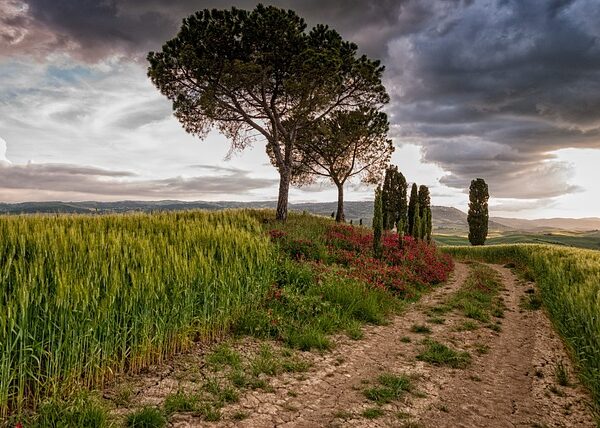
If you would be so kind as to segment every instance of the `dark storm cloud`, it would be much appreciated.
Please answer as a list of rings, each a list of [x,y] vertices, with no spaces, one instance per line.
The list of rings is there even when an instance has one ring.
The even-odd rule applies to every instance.
[[[392,111],[395,131],[400,140],[416,141],[423,145],[424,159],[437,163],[451,173],[441,183],[464,189],[473,177],[484,177],[489,181],[495,197],[546,198],[576,191],[568,182],[572,174],[572,166],[552,160],[549,152],[563,148],[600,148],[600,26],[600,5],[595,1],[575,0],[567,2],[480,1],[440,17],[434,26],[424,28],[417,34],[391,41],[389,60],[394,91]]]
[[[141,197],[158,198],[184,198],[192,196],[202,197],[208,195],[235,194],[240,195],[250,191],[270,187],[278,182],[277,180],[254,178],[250,177],[248,172],[239,169],[211,167],[211,171],[226,174],[217,176],[212,175],[188,177],[173,177],[164,179],[144,180],[127,171],[112,171],[100,168],[63,164],[37,164],[15,165],[0,162],[0,191],[40,191],[61,194],[68,198],[70,194],[81,194],[101,196]]]
[[[157,49],[169,38],[175,35],[183,18],[202,8],[228,8],[233,6],[248,9],[256,7],[257,1],[184,0],[166,1],[148,0],[7,0],[15,4],[27,4],[27,13],[12,14],[11,22],[6,22],[7,27],[12,28],[15,34],[42,28],[51,30],[62,42],[62,49],[72,49],[74,54],[91,61],[100,59],[105,56],[121,53],[140,58],[144,57],[148,50]],[[348,38],[359,44],[361,50],[377,57],[385,57],[387,42],[395,37],[419,31],[425,23],[435,17],[432,11],[468,3],[463,0],[418,1],[410,0],[383,0],[375,1],[353,0],[274,0],[263,3],[296,10],[311,25],[319,23],[327,24],[335,28]],[[57,49],[55,43],[48,48]]]
[[[386,85],[393,99],[388,109],[397,143],[413,142],[422,145],[424,160],[437,163],[450,173],[443,181],[447,185],[463,189],[474,176],[487,178],[497,195],[530,198],[552,197],[577,190],[567,182],[572,174],[572,166],[554,160],[550,152],[563,148],[600,148],[600,5],[597,0],[562,0],[540,1],[504,0],[389,0],[373,1],[351,0],[280,0],[267,3],[296,10],[309,24],[326,23],[339,30],[345,37],[358,43],[362,51],[386,63]],[[0,39],[7,45],[6,53],[66,51],[91,63],[116,54],[139,60],[176,33],[182,18],[201,8],[254,7],[255,1],[179,0],[170,1],[148,0],[26,0],[29,9],[19,8],[20,0],[7,0],[0,10]],[[150,110],[134,112],[115,126],[133,126],[162,118],[165,110]],[[537,183],[525,190],[522,182]]]

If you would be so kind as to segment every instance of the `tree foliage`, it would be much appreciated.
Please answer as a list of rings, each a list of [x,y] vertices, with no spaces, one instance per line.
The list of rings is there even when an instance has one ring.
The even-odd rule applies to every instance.
[[[483,178],[478,178],[471,181],[469,193],[469,209],[467,218],[469,226],[469,233],[468,237],[470,242],[473,246],[484,245],[488,231],[488,219],[489,221],[488,205],[489,193],[488,186]]]
[[[386,114],[375,109],[360,108],[356,110],[338,111],[318,121],[313,128],[306,128],[298,134],[296,145],[296,160],[291,182],[301,185],[311,183],[318,177],[325,177],[330,179],[338,189],[338,203],[336,221],[344,221],[343,186],[351,177],[360,177],[364,183],[376,183],[380,181],[384,168],[388,163],[394,148],[391,140],[387,138],[389,123]]]
[[[373,229],[373,256],[377,259],[381,259],[383,254],[382,239],[383,230],[382,207],[382,193],[381,186],[378,186],[375,192],[374,206]]]
[[[320,24],[307,31],[306,22],[293,11],[259,4],[253,11],[247,11],[234,8],[226,10],[207,9],[199,11],[185,19],[177,36],[165,44],[160,52],[150,52],[148,75],[156,87],[172,101],[174,113],[187,132],[204,138],[214,126],[231,141],[231,150],[241,150],[259,139],[265,141],[272,162],[280,174],[280,182],[277,217],[283,221],[287,216],[287,203],[297,137],[302,132],[337,111],[361,108],[376,108],[387,102],[389,98],[381,82],[384,67],[363,55],[359,57],[356,45],[345,40],[334,30]]]
[[[416,236],[421,239],[429,241],[431,240],[432,224],[431,208],[430,193],[428,187],[424,185],[420,185],[418,193],[418,201],[420,224],[420,233]]]
[[[412,236],[416,236],[414,230],[415,220],[415,216],[419,215],[418,200],[418,188],[416,183],[412,184],[410,196],[407,213],[407,218],[408,220],[407,225],[407,229],[408,235]]]
[[[407,218],[407,183],[403,174],[398,170],[397,166],[393,165],[386,169],[385,177],[382,192],[383,220],[383,225],[385,230],[390,230],[396,227],[399,237],[399,245],[403,246],[403,237],[406,231],[408,223]]]

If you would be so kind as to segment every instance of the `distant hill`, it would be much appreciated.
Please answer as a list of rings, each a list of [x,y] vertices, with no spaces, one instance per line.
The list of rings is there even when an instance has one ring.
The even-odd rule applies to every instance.
[[[171,200],[161,201],[128,201],[106,202],[87,201],[83,202],[29,202],[12,204],[0,203],[0,214],[64,213],[83,213],[94,214],[136,212],[167,211],[190,209],[206,209],[211,210],[233,208],[275,208],[276,201],[237,202],[233,201],[220,201],[216,202],[202,201],[190,202]],[[560,218],[529,220],[499,217],[491,217],[489,224],[490,232],[524,231],[540,233],[559,230],[578,231],[587,231],[600,230],[600,218],[584,218],[580,219]],[[432,213],[434,233],[452,235],[465,235],[468,231],[467,214],[455,208],[440,206],[432,206]],[[372,220],[373,206],[372,201],[345,201],[345,208],[346,219],[357,222],[362,218],[365,225],[370,225]],[[289,205],[290,211],[305,211],[315,214],[329,216],[335,211],[337,206],[337,202],[325,202],[321,203],[293,203]]]
[[[575,219],[569,218],[555,218],[530,220],[499,217],[495,217],[494,220],[507,226],[514,230],[543,231],[549,231],[553,229],[558,230],[587,231],[600,230],[600,218],[595,217]]]

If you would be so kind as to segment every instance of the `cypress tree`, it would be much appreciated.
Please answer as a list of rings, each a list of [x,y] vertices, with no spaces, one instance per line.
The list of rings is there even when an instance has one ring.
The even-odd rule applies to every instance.
[[[397,168],[396,166],[390,166],[386,169],[382,192],[382,212],[383,230],[389,230],[394,227],[395,219],[395,211],[394,207],[395,203],[394,185],[396,180]]]
[[[415,204],[415,210],[413,218],[413,221],[411,229],[412,233],[411,236],[412,236],[416,239],[420,239],[421,235],[421,226],[420,209],[418,199]]]
[[[415,210],[418,200],[418,191],[417,184],[413,183],[411,190],[409,202],[407,211],[408,229],[408,235],[415,237],[414,230],[413,232],[413,227],[415,223],[415,214],[419,212]]]
[[[489,195],[488,186],[482,178],[478,178],[471,181],[469,193],[469,209],[467,218],[469,226],[469,241],[473,246],[484,245],[487,236],[489,215],[488,210],[488,203]]]
[[[404,235],[408,227],[407,214],[407,210],[408,206],[407,201],[407,183],[404,175],[399,171],[396,176],[396,196],[397,194],[396,203],[396,224],[400,247],[402,248]]]
[[[429,207],[428,212],[428,227],[427,234],[426,239],[427,237],[427,242],[430,243],[432,242],[432,212],[431,207]]]
[[[381,259],[383,251],[381,242],[383,230],[382,205],[382,193],[381,186],[378,186],[375,192],[374,208],[373,227],[373,250],[374,258]]]
[[[428,187],[424,185],[420,185],[418,193],[419,212],[421,227],[419,238],[424,239],[429,239],[431,232],[431,212],[430,193]]]

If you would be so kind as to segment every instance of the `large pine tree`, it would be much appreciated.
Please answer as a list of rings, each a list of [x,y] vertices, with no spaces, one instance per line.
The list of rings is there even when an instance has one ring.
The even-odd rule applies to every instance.
[[[471,182],[469,194],[469,209],[467,218],[469,226],[469,241],[473,246],[484,245],[488,231],[488,219],[489,221],[488,205],[489,193],[488,186],[482,178],[477,178]]]
[[[389,98],[382,83],[384,67],[379,62],[359,53],[358,46],[344,39],[334,30],[324,25],[317,25],[308,29],[305,20],[292,11],[260,4],[250,11],[235,8],[219,10],[203,9],[186,18],[177,36],[165,43],[160,51],[148,53],[148,75],[154,84],[172,103],[175,116],[189,133],[203,138],[213,129],[220,131],[231,143],[232,150],[243,150],[259,139],[264,142],[272,164],[276,167],[280,177],[276,218],[282,221],[287,218],[289,189],[295,167],[298,137],[303,130],[312,129],[323,119],[340,112],[361,108],[378,109],[388,102]]]

